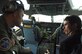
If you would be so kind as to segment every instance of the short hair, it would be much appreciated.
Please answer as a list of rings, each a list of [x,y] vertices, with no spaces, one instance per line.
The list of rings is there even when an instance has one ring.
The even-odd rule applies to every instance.
[[[36,22],[36,20],[34,16],[33,17],[32,15],[31,20]]]
[[[11,0],[13,1],[9,1],[6,5],[3,6],[2,12],[5,13],[11,13],[17,11],[15,10],[23,9],[24,11],[24,6],[22,2],[18,0]]]
[[[66,20],[67,22],[68,20],[71,25],[76,24],[77,24],[77,28],[80,29],[81,29],[81,20],[79,16],[75,15],[69,15],[71,16],[67,16],[64,20],[65,21]]]

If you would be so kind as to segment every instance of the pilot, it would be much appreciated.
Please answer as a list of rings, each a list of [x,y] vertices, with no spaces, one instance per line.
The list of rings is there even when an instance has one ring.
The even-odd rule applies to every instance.
[[[33,32],[35,37],[35,41],[40,42],[41,34],[41,28],[38,26],[37,26],[35,17],[32,16],[31,18],[33,25],[32,24],[33,30]]]
[[[9,1],[9,3],[3,7],[2,12],[3,10],[3,13],[0,17],[0,54],[27,54],[25,53],[29,54],[33,54],[32,53],[30,48],[25,48],[21,46],[17,39],[15,34],[12,32],[11,27],[12,29],[15,25],[16,26],[20,27],[21,21],[22,23],[22,19],[24,12],[24,7],[21,1],[16,1],[12,0],[14,1]]]

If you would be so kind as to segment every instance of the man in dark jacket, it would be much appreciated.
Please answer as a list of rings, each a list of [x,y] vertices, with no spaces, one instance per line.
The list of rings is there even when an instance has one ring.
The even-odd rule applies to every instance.
[[[63,32],[66,34],[67,38],[63,40],[60,44],[60,54],[81,54],[81,50],[80,52],[81,49],[79,48],[81,44],[81,19],[76,15],[70,15],[72,16],[68,16],[64,19],[63,28]]]

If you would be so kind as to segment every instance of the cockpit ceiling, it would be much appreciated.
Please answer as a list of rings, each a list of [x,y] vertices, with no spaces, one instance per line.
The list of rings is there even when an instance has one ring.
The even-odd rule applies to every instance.
[[[30,9],[29,10],[25,10],[25,13],[29,15],[35,14],[39,14],[50,15],[57,15],[70,14],[78,14],[78,15],[82,14],[82,11],[80,11],[72,10],[70,5],[68,1],[69,0],[27,0],[27,1],[30,5]],[[0,0],[0,13],[3,13],[1,11],[3,6],[10,0]]]
[[[65,3],[67,1],[65,0],[27,0],[29,4],[40,4],[51,3]]]
[[[29,10],[25,12],[28,14],[39,14],[52,15],[64,14],[68,13],[68,12],[70,8],[70,6],[67,0],[27,0],[27,2],[31,5]]]

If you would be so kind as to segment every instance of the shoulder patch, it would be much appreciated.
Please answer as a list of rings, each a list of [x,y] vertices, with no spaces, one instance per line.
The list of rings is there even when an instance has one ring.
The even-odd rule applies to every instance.
[[[1,39],[0,42],[0,50],[5,51],[9,49],[11,45],[10,44],[10,39],[7,37],[5,37]]]

